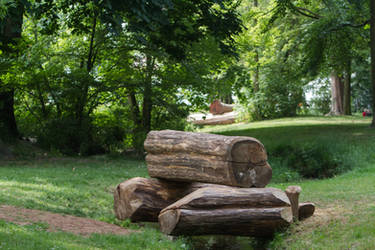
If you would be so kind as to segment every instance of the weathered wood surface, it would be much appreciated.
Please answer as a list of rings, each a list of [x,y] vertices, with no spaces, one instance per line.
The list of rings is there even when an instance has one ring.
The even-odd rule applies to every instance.
[[[222,125],[235,123],[237,117],[237,113],[233,112],[229,113],[227,113],[222,115],[218,115],[204,119],[196,120],[193,121],[193,124],[198,125]]]
[[[297,221],[299,218],[299,197],[300,193],[302,190],[300,186],[288,186],[285,191],[285,192],[289,199],[291,204],[292,212],[294,221]]]
[[[220,186],[224,188],[208,187],[201,188],[187,195],[164,209],[162,210],[175,209],[194,209],[198,208],[203,209],[226,208],[230,207],[235,208],[258,208],[281,207],[290,207],[290,202],[287,196],[282,190],[274,188],[239,188],[226,186]]]
[[[288,226],[292,220],[292,215],[289,207],[278,207],[274,208],[255,208],[239,209],[233,208],[225,209],[203,210],[189,210],[185,209],[167,210],[159,215],[159,221],[162,232],[169,235],[218,235],[230,235],[247,236],[268,237],[272,236],[275,231],[281,228]]]
[[[235,106],[231,104],[227,104],[223,103],[219,100],[216,100],[212,102],[210,106],[210,113],[214,114],[214,115],[227,113],[228,112],[232,112],[234,107]]]
[[[305,202],[307,203],[300,203],[299,206],[299,220],[303,220],[308,218],[312,216],[314,214],[315,210],[315,204],[310,202]]]
[[[269,237],[278,229],[289,225],[292,221],[292,214],[289,200],[285,193],[279,189],[269,188],[233,188],[229,187],[221,189],[208,187],[195,191],[162,210],[159,216],[159,222],[162,232],[171,235],[199,235],[212,234]]]
[[[200,183],[189,183],[165,181],[162,180],[137,177],[125,181],[119,184],[114,192],[114,209],[116,217],[121,220],[129,219],[134,222],[137,221],[144,221],[157,222],[160,211],[174,202],[188,194],[198,189],[205,187],[210,187],[212,186],[217,188],[226,187],[221,185]]]
[[[232,186],[249,187],[265,187],[269,182],[272,176],[272,168],[268,165],[266,151],[262,143],[253,137],[228,136],[200,133],[185,132],[169,130],[151,131],[148,135],[144,145],[147,152],[146,161],[148,166],[149,176],[157,178],[162,178],[177,181],[214,183]]]

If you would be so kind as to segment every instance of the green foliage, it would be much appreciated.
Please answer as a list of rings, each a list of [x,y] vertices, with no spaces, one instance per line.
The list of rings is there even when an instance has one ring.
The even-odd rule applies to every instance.
[[[284,72],[284,68],[277,65],[271,65],[268,69],[264,77],[265,77],[264,82],[261,82],[258,91],[254,91],[250,89],[244,89],[240,101],[241,104],[245,106],[246,111],[249,113],[249,117],[251,121],[257,120],[296,116],[299,104],[304,102],[303,89],[303,85],[292,78],[288,73]]]
[[[104,110],[100,112],[98,110],[93,116],[93,140],[95,143],[95,145],[100,145],[107,152],[121,152],[125,149],[129,148],[133,145],[127,139],[131,134],[132,123],[127,118],[129,114],[129,107],[125,106],[126,107],[116,107],[104,108]]]
[[[297,145],[295,146],[282,144],[278,146],[270,152],[270,156],[280,158],[285,161],[287,166],[296,171],[303,177],[308,178],[330,178],[351,168],[346,162],[343,162],[342,155],[342,151],[340,152],[331,145],[323,144],[309,144]]]
[[[313,97],[310,99],[308,103],[311,111],[317,111],[318,114],[323,115],[328,114],[330,110],[331,102],[331,88],[330,84],[327,79],[321,80],[323,79],[319,79],[308,85],[306,89],[308,90],[312,93]]]

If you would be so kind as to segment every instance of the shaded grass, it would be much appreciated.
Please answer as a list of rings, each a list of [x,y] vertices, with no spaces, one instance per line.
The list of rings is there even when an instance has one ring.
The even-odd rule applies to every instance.
[[[5,222],[0,220],[0,249],[33,249],[37,250],[44,249],[123,249],[150,249],[148,250],[158,249],[162,250],[167,249],[185,249],[185,243],[181,240],[171,241],[154,229],[144,229],[142,233],[135,233],[127,236],[105,235],[94,234],[89,237],[84,237],[62,232],[55,233],[47,232],[37,224],[25,226],[20,226],[10,223]]]
[[[72,158],[66,158],[64,159],[55,159],[27,162],[12,162],[2,163],[0,169],[0,203],[37,209],[105,220],[107,221],[113,218],[113,202],[110,198],[116,185],[125,180],[137,176],[147,176],[147,170],[144,161],[126,160],[114,160],[106,158],[91,158],[86,159]]]

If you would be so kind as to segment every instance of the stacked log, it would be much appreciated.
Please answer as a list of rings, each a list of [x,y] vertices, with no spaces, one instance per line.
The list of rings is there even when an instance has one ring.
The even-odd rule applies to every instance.
[[[147,162],[149,175],[154,178],[160,178],[173,181],[214,183],[231,186],[246,187],[265,187],[269,182],[272,176],[272,170],[267,161],[267,155],[264,146],[256,139],[251,137],[237,136],[227,136],[202,133],[197,133],[168,130],[162,131],[151,131],[148,135],[144,145],[147,152],[146,161]]]
[[[299,204],[298,198],[301,188],[297,186],[288,187],[285,192],[274,188],[264,188],[270,181],[273,172],[267,161],[267,155],[264,147],[256,138],[246,137],[232,137],[200,133],[193,133],[168,130],[150,132],[145,142],[145,148],[148,153],[146,158],[150,179],[137,177],[126,181],[118,185],[114,193],[114,208],[116,217],[122,220],[159,222],[161,231],[170,235],[191,235],[220,234],[246,236],[269,237],[278,229],[288,226],[294,220],[309,218],[314,212],[315,207],[313,203],[305,203]]]
[[[175,182],[167,181],[160,179],[152,179],[137,177],[125,181],[119,184],[114,192],[114,209],[116,217],[121,220],[129,219],[133,222],[143,221],[144,222],[158,222],[158,216],[161,210],[190,193],[196,190],[206,187],[225,188],[226,186],[204,183],[194,182],[196,183]]]
[[[194,235],[217,234],[247,236],[270,237],[276,230],[289,225],[292,221],[292,214],[288,197],[281,190],[272,188],[234,188],[228,187],[224,189],[219,189],[208,187],[197,190],[162,210],[159,216],[160,227],[162,232],[171,235]]]

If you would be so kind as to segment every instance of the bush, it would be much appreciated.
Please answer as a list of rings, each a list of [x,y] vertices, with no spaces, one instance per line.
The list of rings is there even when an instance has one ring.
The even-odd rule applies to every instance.
[[[270,155],[279,158],[290,168],[298,172],[302,177],[309,178],[327,178],[332,177],[349,169],[349,164],[347,164],[341,156],[343,152],[334,147],[330,147],[326,144],[319,143],[321,144],[290,145],[280,145],[275,148]]]
[[[97,147],[93,144],[92,137],[92,126],[91,122],[88,118],[84,119],[80,125],[76,119],[68,116],[57,119],[53,119],[49,120],[42,125],[44,125],[42,129],[37,136],[39,144],[44,148],[52,150],[56,150],[62,154],[71,155],[77,155],[77,153],[84,155],[88,155],[97,154],[98,152],[103,153],[103,148]]]
[[[239,104],[245,107],[243,108],[248,114],[246,115],[242,114],[243,117],[247,117],[251,121],[296,116],[301,104],[305,103],[303,92],[303,82],[292,75],[287,74],[279,65],[272,65],[267,68],[264,78],[261,78],[259,84],[259,90],[255,92],[252,88],[242,88],[239,94]]]

